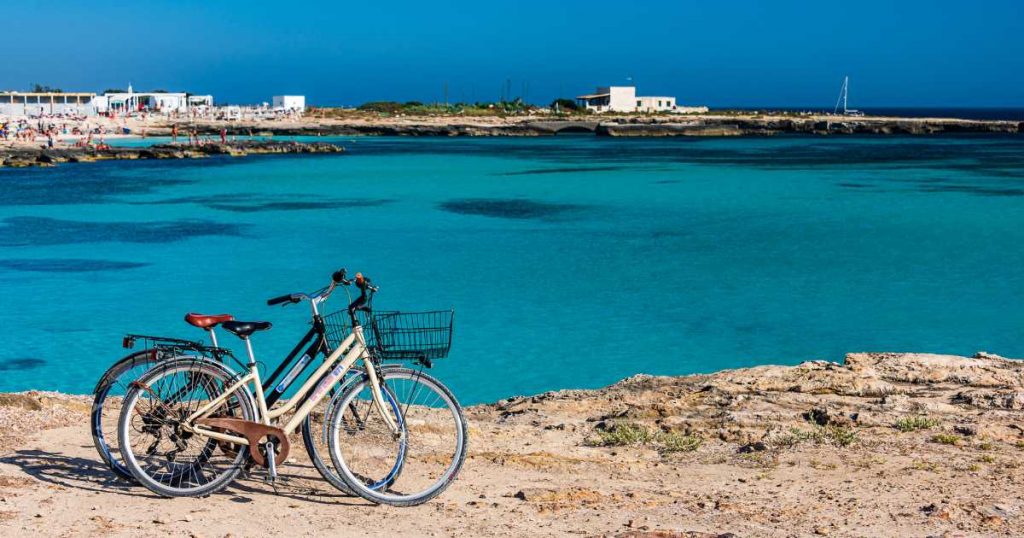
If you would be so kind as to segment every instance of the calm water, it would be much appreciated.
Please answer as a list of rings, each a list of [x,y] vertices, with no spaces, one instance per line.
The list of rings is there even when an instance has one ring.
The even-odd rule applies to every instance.
[[[457,309],[454,352],[434,369],[468,403],[557,388],[602,386],[634,373],[681,374],[768,363],[793,363],[810,359],[841,360],[845,352],[867,350],[1024,354],[1024,248],[1024,138],[826,138],[619,140],[587,136],[538,139],[343,139],[348,155],[66,165],[49,170],[0,170],[0,337],[0,391],[36,388],[88,393],[105,366],[122,354],[119,335],[128,331],[204,337],[180,319],[189,310],[274,321],[274,330],[253,337],[260,360],[272,368],[303,332],[308,312],[301,307],[267,308],[265,298],[315,288],[339,265],[366,272],[381,286],[378,309]]]

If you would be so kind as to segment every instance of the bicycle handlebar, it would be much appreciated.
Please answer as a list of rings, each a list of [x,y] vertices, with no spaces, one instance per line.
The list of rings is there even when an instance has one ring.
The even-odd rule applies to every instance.
[[[299,293],[295,293],[284,295],[267,300],[267,306],[295,304],[304,300],[322,300],[327,298],[334,290],[338,284],[348,286],[354,283],[361,291],[361,297],[365,303],[367,292],[374,293],[378,291],[378,288],[370,283],[370,279],[358,272],[354,279],[347,279],[347,272],[345,268],[341,268],[333,273],[331,277],[331,283],[326,287],[311,294]]]
[[[267,305],[272,306],[283,303],[292,304],[299,302],[303,299],[297,294],[289,294],[267,300]]]

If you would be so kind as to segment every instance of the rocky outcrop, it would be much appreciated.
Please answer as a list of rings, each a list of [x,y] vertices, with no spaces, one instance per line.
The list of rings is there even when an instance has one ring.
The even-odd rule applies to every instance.
[[[194,159],[220,155],[238,157],[250,155],[281,154],[344,153],[344,148],[334,144],[320,142],[308,143],[285,141],[242,141],[222,144],[218,143],[206,143],[198,145],[167,144],[144,147],[113,147],[106,149],[98,149],[94,147],[80,148],[42,148],[20,147],[0,149],[0,166],[17,167],[40,166],[52,166],[60,163],[75,162],[92,162],[102,160],[169,159]]]
[[[601,123],[595,132],[602,136],[627,137],[704,136],[766,136],[784,134],[828,135],[925,135],[948,134],[1016,134],[1024,132],[1020,123],[1006,121],[993,121],[893,118],[842,118],[822,119],[817,117],[791,118],[766,116],[761,118],[737,117],[706,117],[683,121],[662,118],[622,120]]]
[[[594,133],[599,136],[634,137],[707,136],[768,136],[782,134],[828,135],[914,135],[980,133],[1016,134],[1024,132],[1024,124],[1016,122],[945,119],[775,115],[703,115],[608,117],[598,115],[551,119],[540,117],[412,117],[347,120],[320,120],[312,118],[284,123],[244,123],[202,122],[183,124],[182,131],[194,130],[201,135],[217,136],[223,128],[230,135],[329,136],[520,136],[549,136],[561,133]],[[149,136],[170,136],[170,126],[149,126],[146,131]]]

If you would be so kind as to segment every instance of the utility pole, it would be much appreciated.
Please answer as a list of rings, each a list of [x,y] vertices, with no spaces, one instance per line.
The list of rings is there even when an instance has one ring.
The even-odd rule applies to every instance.
[[[444,95],[445,108],[446,110],[449,108],[448,89],[448,83],[446,80],[444,83],[444,91],[443,89]]]

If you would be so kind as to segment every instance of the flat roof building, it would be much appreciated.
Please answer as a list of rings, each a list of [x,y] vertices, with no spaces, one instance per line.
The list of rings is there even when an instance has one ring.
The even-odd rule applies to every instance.
[[[107,92],[97,100],[97,108],[100,113],[128,113],[145,111],[158,113],[185,112],[191,107],[200,106],[213,106],[213,95],[192,95],[182,92],[135,92],[130,84],[126,92]]]
[[[83,92],[0,92],[0,115],[11,116],[32,116],[65,114],[69,115],[84,116],[95,115],[97,111],[93,103],[96,94]]]
[[[706,107],[679,107],[675,97],[665,96],[637,96],[635,86],[611,86],[607,87],[598,87],[594,94],[581,95],[576,98],[579,105],[588,110],[598,113],[614,112],[629,113],[637,112],[646,113],[666,112],[683,113],[702,111],[706,112]]]
[[[272,108],[285,110],[302,112],[305,108],[305,97],[301,95],[280,95],[272,97]]]

